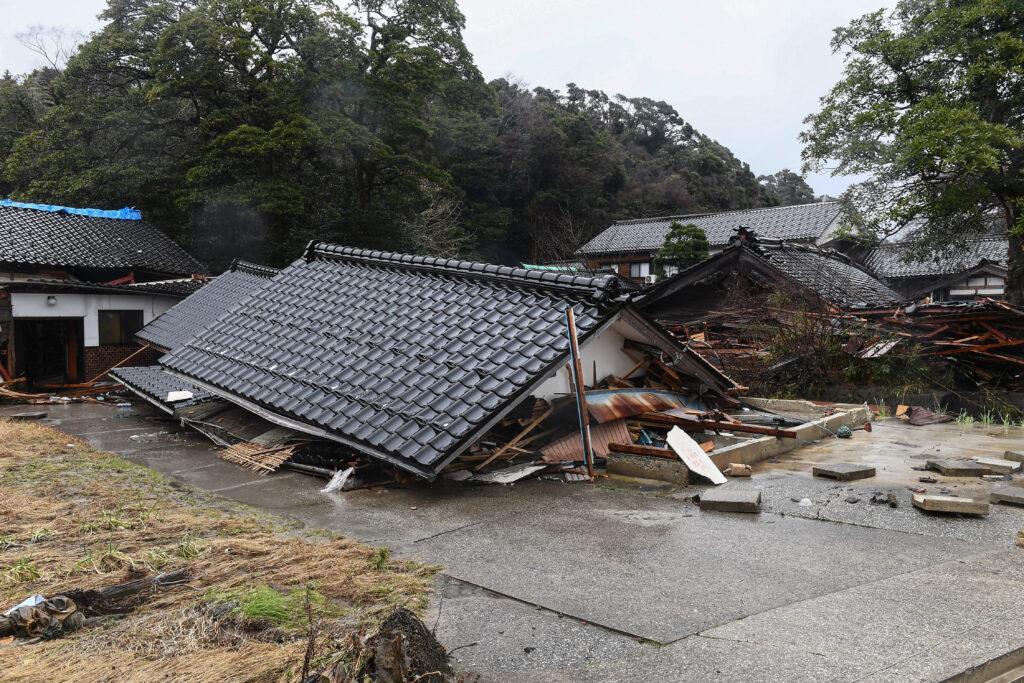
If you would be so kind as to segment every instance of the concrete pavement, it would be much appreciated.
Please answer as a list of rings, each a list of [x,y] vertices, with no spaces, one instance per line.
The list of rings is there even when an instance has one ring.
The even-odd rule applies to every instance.
[[[1024,527],[1024,509],[995,504],[987,519],[927,515],[911,507],[906,483],[918,477],[909,464],[958,447],[975,455],[1024,446],[1024,429],[963,431],[957,424],[915,428],[875,423],[875,431],[845,442],[825,441],[756,467],[753,479],[726,484],[761,488],[763,502],[760,516],[702,512],[688,500],[699,488],[643,487],[612,481],[602,486],[531,480],[508,487],[448,488],[444,486],[322,495],[320,480],[286,472],[263,478],[216,458],[209,443],[140,403],[131,409],[78,404],[40,407],[50,413],[45,422],[200,489],[281,513],[306,525],[338,531],[374,545],[388,545],[400,556],[446,565],[428,620],[462,669],[479,672],[485,680],[940,680],[1024,646],[1024,550],[1014,546],[1015,532]],[[842,483],[810,477],[811,462],[865,461],[879,467],[878,478]],[[939,477],[939,486],[961,495],[983,485]],[[899,508],[869,503],[875,493],[898,495]],[[813,505],[803,507],[792,499],[809,498]]]

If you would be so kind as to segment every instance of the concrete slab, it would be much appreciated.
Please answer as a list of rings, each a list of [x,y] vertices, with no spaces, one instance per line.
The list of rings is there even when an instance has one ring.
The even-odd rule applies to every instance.
[[[979,464],[988,468],[995,473],[1005,474],[1019,471],[1021,467],[1021,462],[999,458],[988,458],[976,457],[972,459]]]
[[[842,481],[858,480],[875,476],[877,470],[873,467],[849,462],[843,462],[831,464],[820,465],[812,467],[812,473],[814,476],[830,478]]]
[[[1005,503],[1024,506],[1024,488],[1018,487],[1007,486],[994,489],[990,492],[990,503]]]
[[[912,499],[912,505],[925,511],[951,513],[985,515],[989,514],[989,504],[983,501],[961,497],[923,494],[913,494]]]
[[[760,489],[742,488],[717,488],[708,490],[701,496],[700,507],[701,511],[711,511],[757,513],[760,507],[761,499],[761,493]]]
[[[979,476],[992,473],[992,469],[988,467],[972,460],[946,459],[930,459],[926,461],[928,467],[940,472],[945,476],[979,477]]]
[[[1024,462],[1024,450],[1007,450],[1004,454],[1004,459],[1010,460],[1018,462]]]
[[[44,411],[35,411],[31,412],[19,412],[7,414],[6,417],[14,421],[31,421],[43,419],[47,417],[48,413]]]

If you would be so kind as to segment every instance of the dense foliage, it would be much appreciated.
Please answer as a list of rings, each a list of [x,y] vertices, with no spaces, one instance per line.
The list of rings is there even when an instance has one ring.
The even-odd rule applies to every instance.
[[[660,266],[673,266],[678,271],[700,262],[708,258],[710,246],[705,231],[698,226],[693,224],[684,225],[677,222],[672,222],[663,246],[658,252],[657,259]]]
[[[833,49],[847,53],[844,77],[821,102],[822,110],[806,118],[804,168],[818,170],[835,161],[835,174],[871,174],[869,180],[851,187],[845,195],[853,212],[850,218],[864,227],[866,238],[877,239],[901,230],[913,233],[918,255],[939,254],[999,225],[1009,234],[1010,250],[1006,295],[1011,301],[1024,302],[1024,219],[1024,4],[1017,0],[899,0],[893,10],[870,13],[835,31]]]
[[[455,0],[354,0],[345,11],[327,0],[109,0],[105,27],[82,44],[64,67],[0,80],[0,195],[22,200],[107,208],[133,205],[216,269],[237,257],[279,265],[290,260],[313,238],[360,246],[446,255],[474,255],[502,262],[560,259],[615,219],[645,215],[746,208],[779,202],[727,148],[697,132],[664,102],[609,95],[570,84],[564,92],[482,79],[461,37],[464,21]]]

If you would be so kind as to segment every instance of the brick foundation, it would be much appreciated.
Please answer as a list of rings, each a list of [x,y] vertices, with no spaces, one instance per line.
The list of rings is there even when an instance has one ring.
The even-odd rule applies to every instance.
[[[136,344],[110,345],[84,348],[84,376],[81,381],[88,381],[140,350],[140,346]],[[149,348],[129,360],[124,366],[143,366],[154,365],[162,353],[155,349]]]

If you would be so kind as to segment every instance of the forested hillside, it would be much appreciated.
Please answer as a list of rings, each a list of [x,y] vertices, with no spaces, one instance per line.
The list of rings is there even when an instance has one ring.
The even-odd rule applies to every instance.
[[[501,79],[485,83],[461,37],[465,21],[454,0],[356,0],[347,12],[320,0],[109,0],[106,27],[82,44],[65,65],[0,80],[0,195],[20,200],[110,208],[131,204],[217,270],[236,256],[274,265],[286,264],[312,237],[356,246],[446,255],[475,256],[506,263],[562,257],[613,220],[635,216],[773,205],[780,199],[724,146],[697,132],[668,104],[641,97],[612,96],[570,84],[561,90],[533,89]]]

